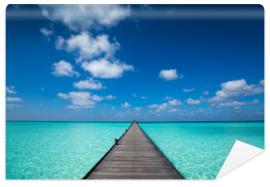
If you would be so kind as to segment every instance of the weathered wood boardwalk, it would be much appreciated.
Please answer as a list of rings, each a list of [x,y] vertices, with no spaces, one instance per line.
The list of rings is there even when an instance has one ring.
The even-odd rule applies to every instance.
[[[157,148],[140,128],[136,122],[133,122],[129,128],[126,132],[121,138],[104,156],[85,176],[84,179],[183,179],[182,175],[177,171],[174,167],[163,155]]]

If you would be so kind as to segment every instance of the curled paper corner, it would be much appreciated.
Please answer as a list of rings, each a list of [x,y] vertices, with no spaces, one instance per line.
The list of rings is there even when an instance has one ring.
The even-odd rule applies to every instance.
[[[265,150],[262,149],[257,147],[241,141],[237,140],[236,141],[231,150],[219,172],[216,178],[217,179],[218,179],[224,176],[243,164],[247,162],[260,154]]]

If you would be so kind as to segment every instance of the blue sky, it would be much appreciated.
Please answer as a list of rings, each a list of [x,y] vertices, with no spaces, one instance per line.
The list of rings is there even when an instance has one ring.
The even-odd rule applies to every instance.
[[[7,100],[7,120],[84,120],[107,121],[129,121],[133,119],[148,121],[170,121],[249,120],[263,120],[264,114],[264,40],[263,7],[255,5],[167,5],[163,6],[159,5],[75,5],[71,6],[59,5],[10,5],[7,9]]]

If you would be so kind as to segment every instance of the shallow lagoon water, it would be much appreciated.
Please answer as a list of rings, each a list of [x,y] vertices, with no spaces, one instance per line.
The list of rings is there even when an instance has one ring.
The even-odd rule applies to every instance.
[[[233,145],[237,139],[260,148],[264,148],[264,126],[263,122],[242,122],[234,123],[230,122],[222,123],[220,122],[216,123],[213,122],[209,123],[141,123],[140,125],[143,129],[159,148],[180,172],[188,179],[211,179],[215,178],[223,164]]]
[[[72,122],[7,122],[6,157],[6,173],[7,179],[79,179],[85,175],[89,170],[103,155],[113,144],[115,137],[120,137],[129,125],[129,123],[94,123]]]
[[[114,143],[114,138],[122,135],[130,123],[116,123],[60,122],[7,122],[6,161],[6,171],[7,179],[79,179],[84,176]],[[142,128],[158,147],[182,174],[188,179],[210,179],[215,178],[227,156],[235,141],[237,139],[264,149],[264,129],[263,122],[220,123],[211,123],[139,123]]]

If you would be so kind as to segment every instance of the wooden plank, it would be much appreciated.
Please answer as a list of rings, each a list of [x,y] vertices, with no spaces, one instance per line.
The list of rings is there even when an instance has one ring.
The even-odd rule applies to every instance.
[[[122,136],[118,142],[118,143],[114,145],[91,170],[87,173],[83,179],[183,179],[183,177],[174,167],[169,161],[158,149],[142,130],[136,122],[133,122],[126,132]]]

